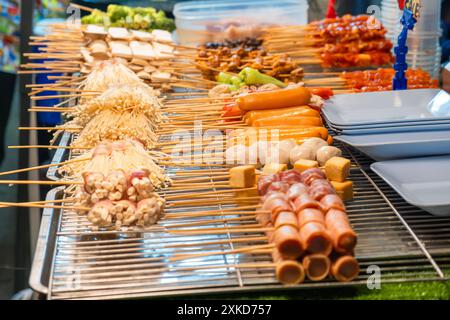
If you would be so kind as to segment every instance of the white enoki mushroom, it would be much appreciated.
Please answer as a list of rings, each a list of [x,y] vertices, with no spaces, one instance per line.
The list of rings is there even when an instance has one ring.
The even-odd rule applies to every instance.
[[[157,197],[154,197],[146,199],[140,201],[137,206],[136,215],[140,215],[140,219],[135,223],[139,226],[148,226],[156,223],[160,217],[162,209]]]
[[[102,201],[95,204],[92,209],[88,212],[87,217],[90,222],[94,225],[100,227],[106,227],[110,226],[113,220],[112,211],[113,213],[113,204],[111,201],[105,200],[106,201]]]
[[[137,226],[146,227],[156,223],[161,218],[164,205],[164,200],[155,193],[151,193],[147,199],[142,200],[137,203],[129,200],[112,201],[108,200],[104,200],[97,202],[87,214],[88,220],[93,224],[92,229],[104,228],[110,228],[112,227],[118,230],[122,227],[129,226]]]

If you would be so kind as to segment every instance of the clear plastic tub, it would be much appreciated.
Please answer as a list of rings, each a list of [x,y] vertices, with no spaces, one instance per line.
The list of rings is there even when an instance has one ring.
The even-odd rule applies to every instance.
[[[302,25],[307,24],[307,17],[308,5],[306,0],[282,0],[278,1],[268,0],[224,0],[220,1],[212,0],[210,1],[196,1],[180,2],[175,5],[174,11],[177,39],[179,43],[187,45],[194,45],[214,41],[221,41],[225,39],[233,40],[250,36],[258,36],[262,26],[273,25]]]
[[[441,0],[428,0],[426,1],[421,1],[421,5],[420,16],[417,23],[415,27],[415,32],[436,32],[440,31],[441,6]]]

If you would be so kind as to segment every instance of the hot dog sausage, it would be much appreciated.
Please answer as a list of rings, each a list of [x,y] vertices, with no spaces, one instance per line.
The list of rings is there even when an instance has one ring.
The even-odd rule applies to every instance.
[[[299,234],[296,228],[289,226],[283,226],[275,230],[273,238],[276,247],[280,253],[283,258],[288,259],[295,259],[299,257],[303,253],[303,249]]]
[[[330,272],[330,268],[331,264],[330,259],[326,256],[322,254],[312,254],[304,257],[302,263],[306,274],[309,279],[313,281],[320,281],[326,278]]]
[[[298,214],[298,225],[300,229],[308,223],[314,222],[320,224],[325,225],[325,219],[324,215],[321,211],[317,209],[307,208],[308,209],[301,210]]]
[[[275,222],[275,228],[277,229],[283,226],[291,226],[297,229],[298,230],[299,228],[297,216],[292,212],[284,211],[279,213]]]
[[[236,102],[240,109],[244,111],[275,109],[291,107],[301,105],[307,105],[310,101],[312,96],[309,89],[302,87],[294,87],[285,89],[253,93],[242,96],[237,99]]]
[[[315,222],[311,222],[304,225],[300,230],[300,236],[303,248],[307,251],[311,253],[317,253],[324,254],[328,256],[332,250],[332,241],[330,236],[324,225],[320,223]]]
[[[304,269],[302,265],[296,261],[290,260],[284,260],[281,255],[276,248],[272,254],[273,260],[276,264],[276,268],[275,272],[277,280],[284,284],[297,284],[303,282],[305,278],[305,274]]]
[[[307,193],[304,193],[294,199],[293,204],[294,212],[298,214],[301,211],[307,208],[319,209],[321,208],[320,203],[312,199]]]
[[[338,195],[334,194],[330,194],[323,197],[320,202],[322,209],[325,214],[332,209],[335,209],[340,210],[345,212],[345,206],[342,200]]]
[[[308,193],[308,189],[307,186],[302,183],[297,183],[292,185],[291,185],[287,193],[287,195],[290,201],[292,201],[296,198],[303,194],[307,194]]]
[[[356,245],[357,241],[357,235],[351,227],[347,216],[345,212],[335,209],[331,209],[326,216],[326,226],[331,236],[333,242],[333,246],[336,251],[340,253],[345,253],[353,251]]]
[[[357,260],[353,256],[347,255],[340,257],[334,261],[331,268],[331,272],[337,281],[343,282],[347,282],[351,281],[356,278],[359,274],[360,269]]]

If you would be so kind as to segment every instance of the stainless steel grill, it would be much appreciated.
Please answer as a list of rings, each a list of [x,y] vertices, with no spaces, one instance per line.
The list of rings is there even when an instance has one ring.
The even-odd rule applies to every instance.
[[[368,169],[369,160],[357,151],[341,146],[345,151],[345,156],[353,159],[351,178],[355,186],[356,198],[347,204],[349,217],[359,237],[356,255],[361,264],[361,275],[352,283],[338,283],[332,280],[316,283],[308,281],[300,285],[286,287],[277,283],[274,276],[274,266],[267,248],[249,253],[238,251],[249,246],[263,245],[267,243],[264,233],[256,228],[252,209],[241,210],[248,214],[238,215],[227,213],[232,204],[195,207],[171,207],[172,201],[168,202],[167,214],[211,210],[222,210],[222,215],[218,216],[164,219],[157,225],[144,230],[114,231],[91,231],[86,218],[68,210],[45,210],[41,234],[30,283],[37,290],[44,291],[49,299],[100,299],[163,296],[243,291],[314,288],[364,285],[370,275],[366,271],[368,266],[373,265],[380,267],[383,283],[411,281],[443,280],[448,278],[441,270],[449,266],[450,256],[450,218],[436,218],[404,202],[399,195]],[[165,230],[183,223],[178,229],[190,230],[197,223],[208,221],[202,228],[217,228],[228,226],[230,231],[213,231],[209,234],[171,234]],[[57,199],[63,196],[62,188],[50,192],[47,199]],[[198,254],[190,260],[179,256],[188,254]],[[248,227],[245,232],[236,230],[244,225]],[[204,191],[214,190],[208,185]]]

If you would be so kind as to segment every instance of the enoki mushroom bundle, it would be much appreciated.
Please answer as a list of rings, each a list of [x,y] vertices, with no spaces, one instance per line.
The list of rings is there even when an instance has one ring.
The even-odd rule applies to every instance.
[[[134,225],[147,226],[156,223],[162,212],[164,205],[164,200],[154,191],[170,184],[170,180],[165,174],[164,169],[158,166],[140,142],[131,140],[123,140],[111,142],[104,142],[97,145],[89,154],[93,157],[88,163],[76,162],[65,165],[59,170],[67,175],[69,180],[78,180],[83,179],[84,185],[69,188],[68,192],[74,192],[76,205],[85,208],[91,208],[87,214],[88,219],[97,227],[106,227],[113,225],[117,228]],[[87,211],[79,211],[83,214]]]
[[[116,86],[130,84],[139,84],[143,82],[133,71],[117,60],[112,59],[102,61],[95,64],[86,79],[82,82],[81,87],[87,91],[98,91],[103,92],[112,86]],[[84,97],[80,100],[84,102],[93,98]]]
[[[142,84],[126,85],[118,87],[111,87],[99,96],[76,107],[65,115],[74,118],[61,126],[61,129],[78,127],[83,128],[78,137],[74,141],[73,146],[86,147],[94,147],[99,141],[108,140],[116,140],[129,138],[138,139],[144,143],[147,148],[152,148],[156,144],[158,137],[155,133],[161,122],[166,120],[161,111],[162,104],[158,96],[159,93],[148,86],[141,83]],[[55,133],[55,138],[60,134],[61,130]],[[65,129],[70,132],[71,130]]]

